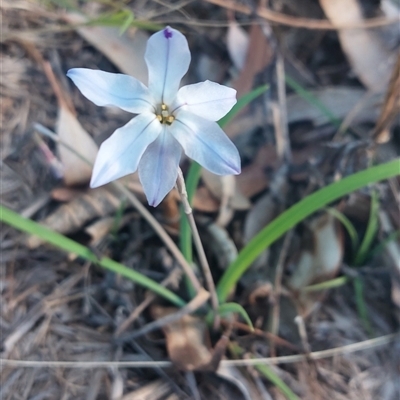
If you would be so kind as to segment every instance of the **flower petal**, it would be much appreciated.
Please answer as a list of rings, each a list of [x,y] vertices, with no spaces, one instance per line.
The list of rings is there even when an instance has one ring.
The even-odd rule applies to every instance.
[[[131,120],[124,126],[116,130],[107,140],[102,143],[97,156],[94,167],[90,186],[94,188],[105,184],[129,174],[135,172],[142,156],[149,144],[155,140],[162,130],[162,126],[153,113],[146,113],[139,115]]]
[[[210,121],[183,110],[179,110],[173,123],[170,128],[171,134],[176,138],[183,148],[187,156],[196,161],[210,171],[218,175],[222,175],[239,174],[241,170],[241,163],[239,154],[237,149],[216,122]]]
[[[176,183],[179,165],[182,149],[180,145],[169,132],[169,129],[164,125],[163,131],[155,141],[149,145],[142,158],[139,164],[139,177],[144,189],[148,201],[150,205],[156,207],[172,189]]]
[[[139,80],[127,75],[110,73],[99,70],[95,70],[83,68],[74,68],[67,71],[67,76],[72,79],[83,95],[98,106],[116,106],[124,110],[135,114],[155,110],[154,101],[148,89]]]
[[[175,99],[171,107],[172,112],[182,109],[188,111],[208,120],[217,121],[227,114],[236,103],[236,90],[207,80],[205,82],[189,85],[180,88]]]
[[[145,59],[148,67],[149,75],[148,86],[156,101],[168,105],[170,104],[178,91],[181,79],[187,72],[190,62],[191,56],[186,38],[178,31],[167,26],[166,28],[152,35],[148,41],[145,55]]]

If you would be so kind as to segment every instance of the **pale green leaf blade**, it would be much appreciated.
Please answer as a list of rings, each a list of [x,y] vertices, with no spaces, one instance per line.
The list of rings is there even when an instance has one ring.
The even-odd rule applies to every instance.
[[[129,279],[141,286],[150,290],[180,307],[186,304],[179,296],[144,275],[125,266],[115,261],[105,257],[98,259],[96,255],[88,248],[76,242],[71,239],[20,215],[4,206],[0,205],[0,221],[29,234],[38,236],[45,241],[67,252],[75,254],[104,268]]]
[[[382,180],[388,179],[400,174],[400,162],[398,158],[387,163],[372,167],[344,178],[327,186],[308,196],[291,207],[274,220],[253,238],[239,254],[237,259],[233,262],[225,272],[218,284],[217,289],[220,302],[224,302],[235,284],[258,256],[263,251],[290,229],[310,215],[321,208],[342,197],[369,184],[378,182]]]

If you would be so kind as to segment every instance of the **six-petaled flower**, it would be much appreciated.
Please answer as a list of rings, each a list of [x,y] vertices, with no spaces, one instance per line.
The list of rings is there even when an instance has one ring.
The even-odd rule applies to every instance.
[[[188,69],[191,57],[186,38],[177,30],[167,27],[154,34],[148,40],[145,57],[148,69],[148,88],[139,81],[131,76],[81,68],[75,68],[68,71],[68,75],[80,90],[82,94],[98,106],[115,106],[137,115],[124,126],[116,130],[101,146],[95,162],[90,187],[97,187],[139,170],[139,177],[150,205],[157,206],[175,184],[182,152],[212,172],[219,175],[240,174],[240,159],[237,149],[216,122],[230,111],[236,101],[236,90],[209,81],[185,86],[179,89],[180,82]]]

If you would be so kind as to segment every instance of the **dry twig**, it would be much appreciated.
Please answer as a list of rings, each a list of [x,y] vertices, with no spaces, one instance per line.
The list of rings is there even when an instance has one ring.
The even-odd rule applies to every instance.
[[[301,354],[277,357],[260,358],[256,359],[228,360],[222,360],[220,365],[227,366],[246,366],[262,364],[290,364],[305,361],[309,359],[316,360],[323,359],[364,350],[368,350],[373,348],[390,344],[400,337],[398,333],[396,334],[391,334],[347,345],[325,350],[310,353],[306,355]],[[164,368],[168,368],[172,366],[171,361],[120,361],[116,362],[110,361],[79,362],[73,361],[36,361],[24,360],[6,359],[0,358],[0,366],[6,366],[32,368],[77,368],[81,369],[90,368],[108,368],[113,367],[124,368],[152,368],[157,367]]]
[[[267,20],[269,22],[293,27],[314,30],[329,30],[352,29],[363,29],[380,27],[395,24],[400,22],[400,18],[390,18],[392,19],[378,17],[376,18],[371,18],[361,23],[353,24],[346,24],[334,26],[327,20],[321,20],[295,17],[273,11],[265,7],[259,7],[254,10],[251,7],[240,4],[232,0],[205,0],[208,2],[222,7],[231,10],[248,15],[256,15]]]

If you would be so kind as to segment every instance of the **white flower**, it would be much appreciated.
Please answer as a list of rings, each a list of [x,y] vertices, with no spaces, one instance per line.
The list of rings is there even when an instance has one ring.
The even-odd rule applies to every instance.
[[[145,55],[149,76],[148,88],[139,81],[131,76],[81,68],[70,69],[67,74],[77,86],[84,96],[99,106],[115,106],[137,115],[124,126],[118,129],[101,145],[94,166],[90,187],[97,187],[132,173],[138,169],[139,177],[150,205],[157,206],[174,186],[176,182],[182,150],[191,158],[213,173],[220,175],[240,174],[240,159],[237,149],[215,121],[220,119],[236,104],[236,90],[209,81],[185,86],[179,89],[180,82],[188,69],[191,57],[186,38],[177,30],[167,27],[149,37]]]

